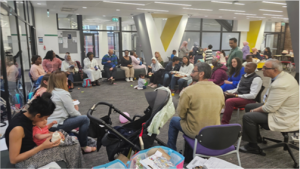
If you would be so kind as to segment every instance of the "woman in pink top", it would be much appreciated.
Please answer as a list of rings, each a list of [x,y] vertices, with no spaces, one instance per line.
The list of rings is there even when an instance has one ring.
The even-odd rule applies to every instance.
[[[59,69],[60,68],[61,68],[62,61],[60,59],[56,58],[56,54],[51,50],[50,52],[49,50],[44,58],[42,65],[44,69],[46,72],[47,73],[51,73]]]
[[[40,56],[38,55],[34,55],[31,60],[32,61],[32,65],[30,70],[30,74],[32,78],[33,81],[37,81],[38,78],[46,74],[45,73],[45,72],[41,64],[42,62],[42,60]]]
[[[137,57],[136,59],[137,56],[134,51],[131,51],[130,54],[130,56],[132,60],[132,64],[134,69],[140,69],[144,68],[147,75],[147,67],[140,62],[142,61],[138,61]]]

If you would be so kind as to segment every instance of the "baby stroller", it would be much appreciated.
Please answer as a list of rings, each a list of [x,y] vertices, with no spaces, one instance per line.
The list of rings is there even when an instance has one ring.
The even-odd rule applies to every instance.
[[[106,146],[106,149],[109,161],[113,161],[115,159],[115,155],[120,153],[126,156],[133,151],[139,151],[142,149],[139,140],[141,135],[143,142],[143,146],[145,149],[149,148],[153,146],[155,139],[159,145],[168,146],[156,137],[156,134],[148,135],[147,129],[150,125],[154,116],[168,103],[170,96],[170,92],[160,89],[155,90],[157,91],[149,92],[145,92],[145,96],[149,104],[148,108],[144,111],[145,115],[141,116],[135,115],[132,119],[127,116],[117,109],[112,105],[104,102],[100,102],[96,104],[88,111],[87,115],[90,119],[90,125],[89,136],[96,138],[98,138],[97,145],[97,150],[100,150],[101,145]],[[126,124],[120,128],[119,126],[113,127],[111,126],[112,124],[110,116],[112,112],[116,112],[126,118],[130,123]],[[109,106],[109,110],[108,115],[103,117],[99,119],[92,116],[93,112],[98,105],[104,105]]]

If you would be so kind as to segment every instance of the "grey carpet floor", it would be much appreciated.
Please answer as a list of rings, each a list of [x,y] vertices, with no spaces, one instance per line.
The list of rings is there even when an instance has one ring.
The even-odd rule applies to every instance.
[[[136,85],[137,81],[133,82],[117,81],[115,85],[110,85],[105,82],[101,82],[101,86],[89,88],[83,88],[77,85],[71,94],[74,99],[78,99],[80,102],[79,109],[82,114],[86,114],[89,109],[97,102],[106,102],[114,105],[118,109],[123,112],[128,112],[132,118],[135,115],[143,115],[143,111],[147,108],[148,105],[143,92],[149,91],[153,91],[153,89],[149,88],[145,90],[135,90],[131,85]],[[273,148],[275,149],[265,150],[266,156],[263,156],[251,154],[240,153],[242,167],[247,168],[292,168],[294,163],[290,157],[288,151],[283,151],[283,148]],[[100,151],[84,155],[86,165],[85,168],[89,168],[109,162],[106,153],[106,147],[101,147]],[[265,130],[261,130],[261,135],[267,137],[282,140],[283,138],[280,132],[273,132]],[[162,129],[158,138],[167,143],[168,137],[169,120]],[[93,115],[98,118],[102,117],[108,113],[108,108],[104,106],[98,106]],[[242,117],[245,112],[241,110],[239,118],[237,120],[237,113],[234,112],[231,119],[231,123],[237,123],[242,124]],[[231,154],[220,158],[235,164],[238,164],[236,154]],[[113,126],[121,126],[118,114],[114,113],[111,117],[112,117]],[[179,135],[177,141],[177,149],[182,151],[184,141],[181,133]],[[263,79],[263,84],[267,89],[270,79],[263,77],[262,73],[260,70],[258,73]],[[299,151],[293,149],[292,151],[297,159],[299,159]],[[178,99],[178,95],[173,96],[173,101],[177,106]],[[258,145],[263,147],[275,144],[269,141],[266,145],[262,144]],[[241,146],[245,144],[242,140]],[[176,112],[175,116],[179,114]],[[265,90],[263,94],[267,91]]]

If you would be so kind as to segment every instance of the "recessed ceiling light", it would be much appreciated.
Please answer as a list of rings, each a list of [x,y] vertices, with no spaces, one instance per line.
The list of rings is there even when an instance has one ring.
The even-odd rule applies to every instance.
[[[78,13],[76,13],[76,15],[81,15]]]
[[[247,16],[245,17],[254,18],[264,18],[266,17],[254,16]]]
[[[120,9],[116,9],[116,11],[120,11]]]
[[[280,15],[268,14],[264,14],[262,15],[273,16],[282,16],[284,15]]]
[[[280,19],[289,20],[289,18],[276,17],[271,17],[273,18]]]
[[[206,9],[192,8],[185,8],[185,7],[182,9],[195,10],[208,11],[214,11],[211,9]]]
[[[283,8],[287,8],[287,6],[282,6]]]
[[[273,2],[269,1],[262,1],[263,3],[267,3],[281,5],[286,5],[286,3]]]
[[[221,11],[226,11],[239,12],[244,12],[246,11],[239,10],[225,9],[218,9]]]
[[[88,7],[81,7],[85,9]]]
[[[192,6],[189,4],[181,4],[177,3],[163,2],[153,2],[155,3],[162,4],[173,5],[186,6]]]
[[[284,11],[273,10],[263,9],[259,9],[260,11],[273,12],[282,12]]]
[[[246,4],[240,3],[234,3],[234,5],[244,5]]]
[[[235,19],[237,17],[232,17]]]
[[[103,15],[103,17],[106,17],[106,15]]]
[[[233,5],[231,4],[238,5],[246,5],[242,3],[234,3],[230,2],[218,1],[212,1],[210,2],[217,3],[229,4]]]
[[[234,14],[241,15],[255,15],[257,14],[253,14],[243,13],[236,13]]]
[[[219,18],[222,18],[222,16],[219,16]]]
[[[41,5],[41,3],[37,3],[37,5]]]
[[[209,17],[207,15],[204,17]]]
[[[137,8],[137,10],[144,10],[148,11],[161,12],[170,12],[167,10],[153,9]]]
[[[109,3],[115,3],[129,5],[134,5],[145,6],[145,4],[135,3],[123,2],[109,1],[104,1],[102,2]]]

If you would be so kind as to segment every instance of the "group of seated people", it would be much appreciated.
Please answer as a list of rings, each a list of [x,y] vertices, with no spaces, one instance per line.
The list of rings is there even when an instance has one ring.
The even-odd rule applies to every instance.
[[[181,93],[179,102],[177,107],[177,111],[180,117],[173,117],[169,125],[168,137],[168,141],[167,145],[176,151],[176,144],[179,131],[191,138],[195,138],[203,127],[214,125],[229,124],[234,107],[245,106],[246,113],[243,117],[242,139],[248,143],[240,147],[240,151],[249,153],[260,154],[261,150],[257,143],[263,142],[259,132],[259,126],[272,131],[284,132],[295,131],[299,130],[299,87],[295,78],[291,75],[283,71],[281,62],[275,59],[270,59],[266,61],[262,69],[264,77],[272,78],[262,103],[256,103],[256,97],[260,97],[258,94],[262,88],[262,79],[259,75],[255,73],[256,68],[256,64],[251,62],[246,64],[243,75],[241,70],[237,71],[236,60],[239,58],[234,58],[232,64],[235,69],[231,74],[239,74],[240,78],[239,82],[233,82],[231,88],[224,89],[211,81],[211,77],[212,71],[210,66],[205,63],[197,63],[192,71],[191,76],[196,83],[185,88]],[[220,114],[225,106],[225,110],[221,119]]]

